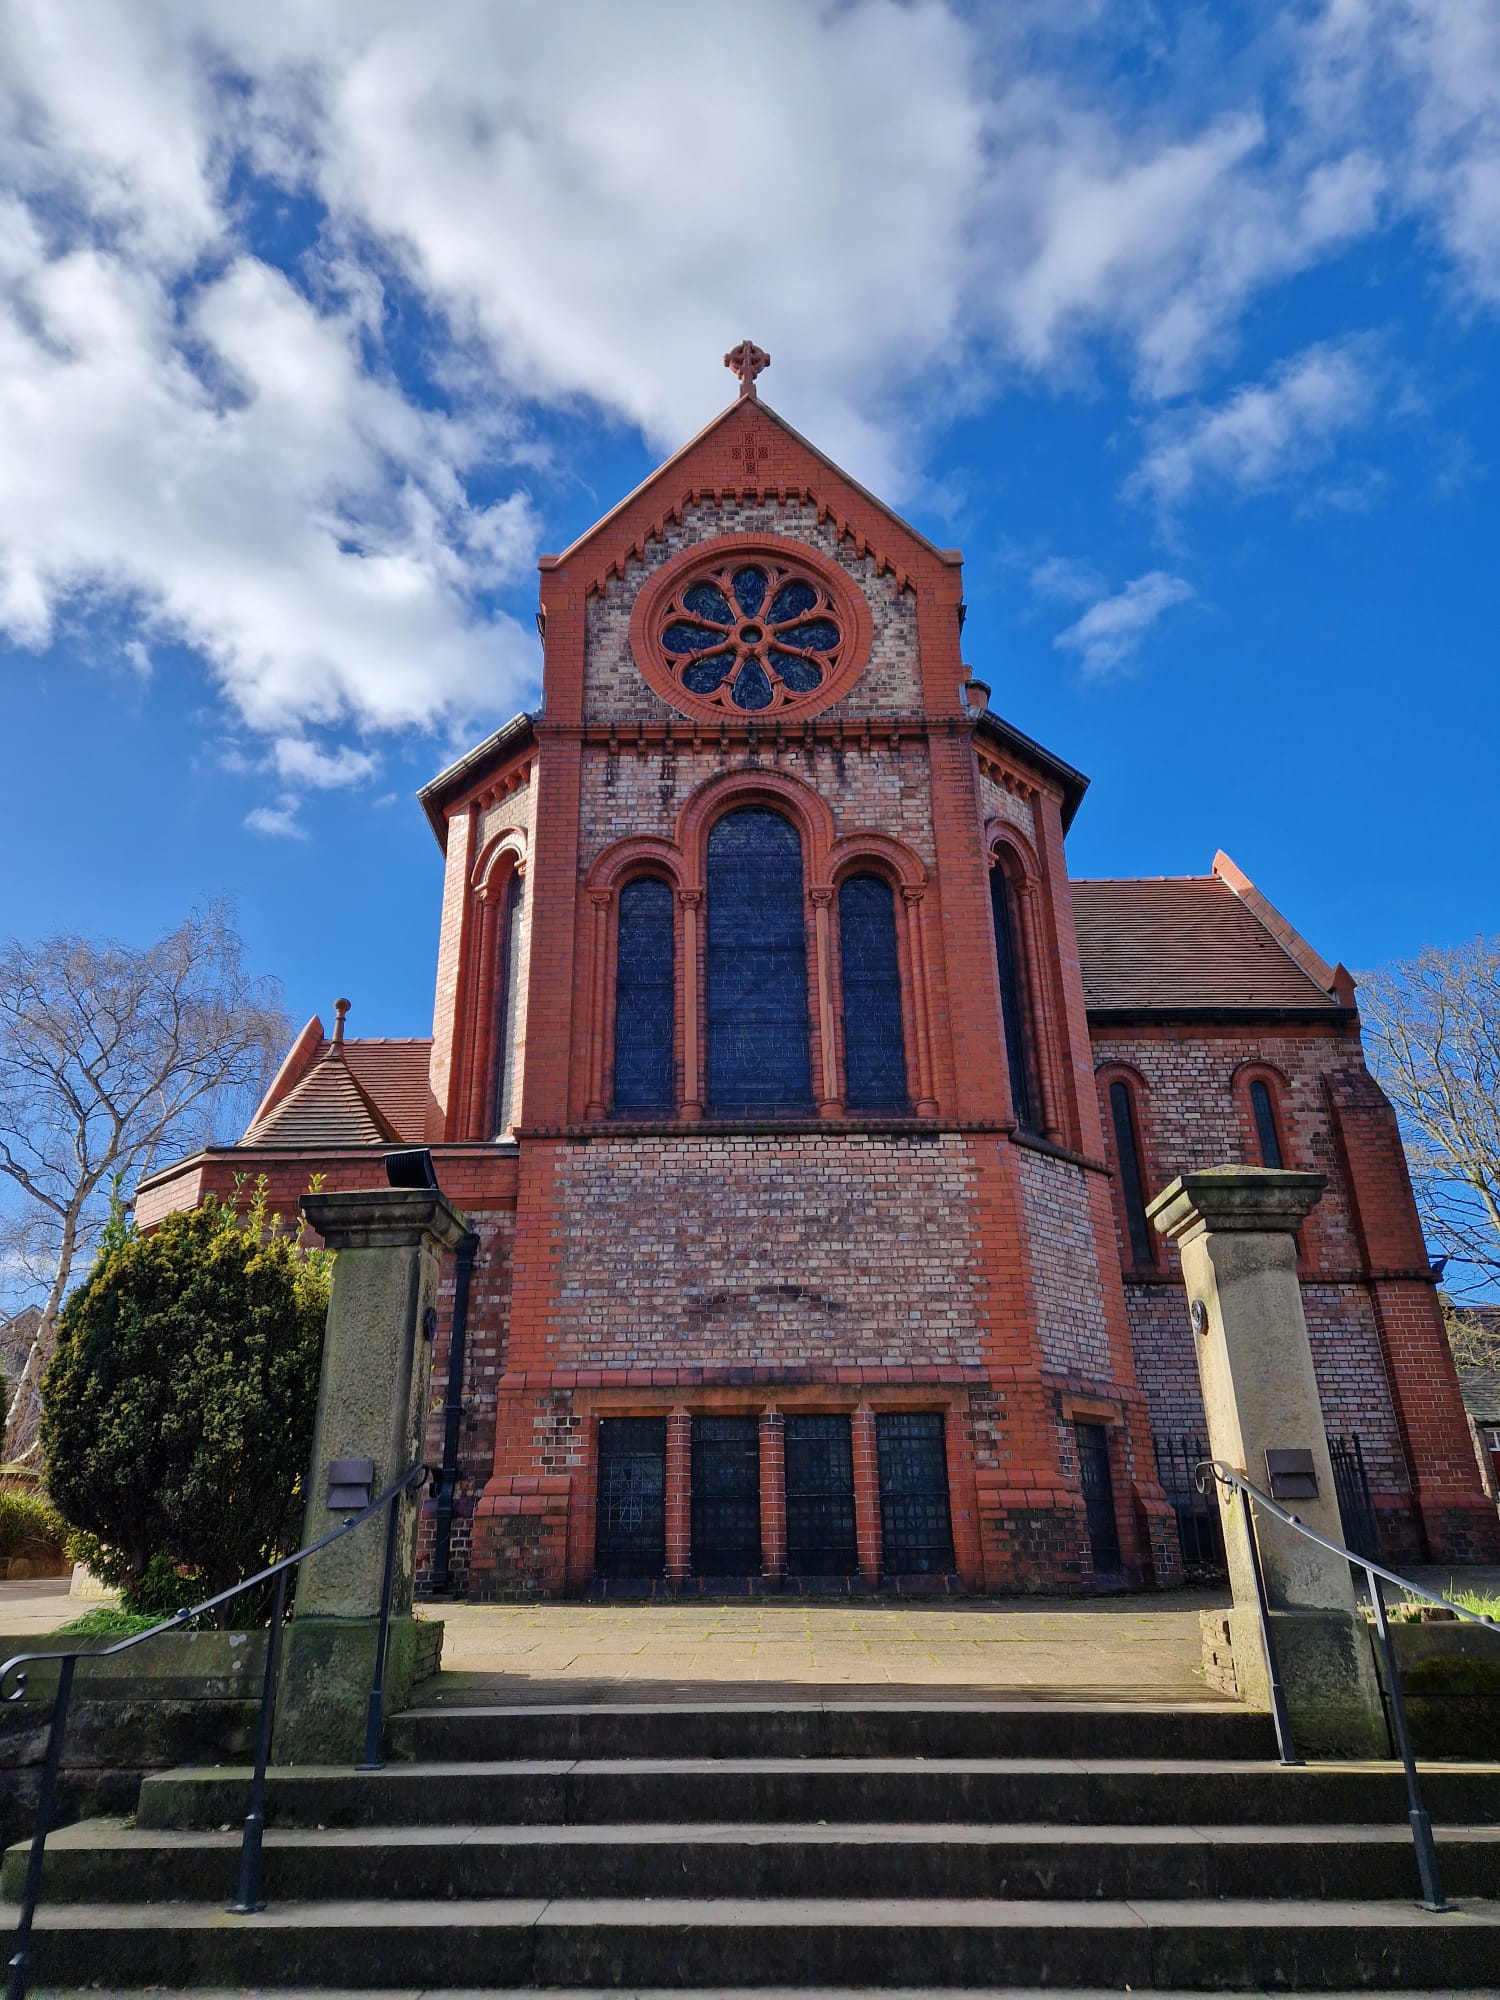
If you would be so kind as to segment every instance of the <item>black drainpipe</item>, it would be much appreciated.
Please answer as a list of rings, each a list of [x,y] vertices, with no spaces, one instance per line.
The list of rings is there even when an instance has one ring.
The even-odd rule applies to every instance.
[[[472,1232],[462,1237],[456,1247],[455,1286],[451,1329],[446,1398],[443,1408],[444,1438],[440,1481],[435,1498],[435,1537],[433,1567],[429,1588],[434,1595],[451,1591],[451,1539],[458,1468],[458,1442],[463,1411],[462,1392],[465,1361],[469,1293],[473,1263],[481,1239]]]

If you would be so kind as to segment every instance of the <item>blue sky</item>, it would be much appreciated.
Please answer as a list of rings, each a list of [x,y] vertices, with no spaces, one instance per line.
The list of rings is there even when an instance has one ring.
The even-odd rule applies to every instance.
[[[279,976],[297,1018],[352,995],[354,1033],[428,1031],[441,871],[415,787],[536,694],[535,555],[564,546],[730,398],[722,352],[746,334],[772,351],[765,398],[967,565],[966,653],[1001,713],[1091,775],[1070,847],[1074,874],[1202,873],[1222,845],[1326,955],[1359,967],[1499,928],[1494,853],[1497,332],[1500,328],[1500,8],[1491,0],[1313,0],[1280,8],[1036,0],[981,7],[764,0],[754,9],[636,2],[624,37],[617,6],[125,4],[18,4],[0,22],[0,775],[15,855],[0,887],[0,932],[107,931],[143,941],[207,897],[233,897],[256,965]]]

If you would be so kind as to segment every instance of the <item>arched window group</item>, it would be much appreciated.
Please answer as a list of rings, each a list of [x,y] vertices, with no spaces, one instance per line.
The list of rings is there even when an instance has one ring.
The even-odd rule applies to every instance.
[[[772,805],[746,803],[720,815],[709,827],[703,850],[703,891],[682,895],[662,873],[640,873],[625,880],[616,897],[609,1040],[601,1046],[610,1088],[598,1107],[619,1116],[670,1116],[678,1104],[685,1038],[703,1030],[701,1060],[694,1068],[702,1111],[718,1117],[809,1116],[831,1099],[856,1112],[902,1114],[910,1112],[908,996],[903,974],[903,906],[887,873],[857,868],[809,899],[803,838],[792,818]],[[702,1008],[681,960],[696,959],[701,923]],[[812,1030],[821,1018],[824,1048],[820,1065]],[[814,915],[820,963],[810,964]],[[610,891],[595,891],[595,908],[607,909]],[[829,1035],[835,1012],[842,1034]]]

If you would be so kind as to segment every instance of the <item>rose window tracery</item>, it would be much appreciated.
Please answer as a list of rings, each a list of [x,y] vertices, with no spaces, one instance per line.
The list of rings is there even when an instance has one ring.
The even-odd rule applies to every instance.
[[[819,695],[838,672],[850,643],[847,614],[825,582],[806,565],[769,558],[743,556],[693,573],[656,608],[654,640],[661,657],[678,686],[689,695],[730,712],[755,713],[779,709],[799,700]]]

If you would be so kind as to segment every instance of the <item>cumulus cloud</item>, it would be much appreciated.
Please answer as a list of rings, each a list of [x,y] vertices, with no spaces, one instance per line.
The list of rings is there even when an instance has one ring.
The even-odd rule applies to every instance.
[[[1096,601],[1076,622],[1054,638],[1054,648],[1078,654],[1084,674],[1095,679],[1124,669],[1133,660],[1148,632],[1167,611],[1194,598],[1193,588],[1183,579],[1157,569],[1127,583],[1119,592]]]
[[[1352,338],[1344,342],[1315,344],[1285,362],[1262,382],[1240,386],[1218,405],[1189,408],[1154,428],[1148,453],[1129,483],[1132,491],[1149,493],[1166,506],[1182,503],[1199,484],[1215,482],[1244,491],[1264,490],[1301,473],[1332,450],[1340,434],[1369,419],[1381,377],[1369,342]]]
[[[1422,214],[1475,297],[1500,302],[1500,19],[1471,0],[1335,0],[1266,20],[1248,59],[1206,101],[1164,31],[1154,34],[1150,93],[1123,84],[1109,51],[1140,44],[1136,12],[1075,0],[976,11],[935,0],[764,0],[755,12],[637,0],[626,34],[610,0],[534,9],[445,0],[414,10],[380,0],[227,8],[201,0],[13,0],[0,21],[0,637],[41,650],[78,615],[111,609],[125,642],[177,641],[197,650],[239,724],[265,738],[278,780],[294,790],[369,779],[380,732],[443,728],[520,706],[537,660],[528,625],[496,601],[527,577],[540,533],[525,470],[529,410],[594,408],[675,447],[726,397],[719,355],[746,334],[777,355],[770,399],[876,488],[901,501],[919,479],[925,428],[1018,375],[1062,381],[1103,350],[1123,358],[1141,398],[1198,396],[1256,298],[1396,217]],[[1274,458],[1273,405],[1304,441],[1320,419],[1275,380],[1152,435],[1151,490],[1187,492],[1212,474],[1248,483]],[[297,209],[301,232],[286,249],[256,219],[277,204]],[[344,750],[283,751],[344,733]]]

